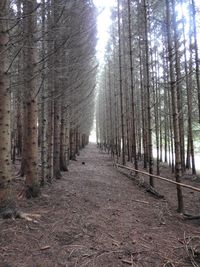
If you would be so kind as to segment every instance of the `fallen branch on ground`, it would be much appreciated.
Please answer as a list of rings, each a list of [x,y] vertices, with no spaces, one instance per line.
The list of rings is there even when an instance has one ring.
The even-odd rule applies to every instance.
[[[194,215],[186,214],[182,214],[186,217],[183,218],[186,220],[191,220],[200,219],[200,215]]]
[[[144,204],[149,204],[149,202],[140,200],[134,200],[132,201]]]
[[[137,170],[133,168],[128,167],[120,164],[115,163],[115,164],[117,167],[126,169],[132,171],[150,176],[154,178],[162,180],[170,183],[184,187],[188,189],[194,190],[195,191],[200,192],[200,188],[195,187],[185,184],[176,182],[171,180],[167,178],[152,174],[150,174],[150,173],[139,170]]]
[[[34,222],[36,223],[39,221],[35,220],[41,217],[41,216],[40,214],[36,214],[28,213],[18,212],[17,217],[18,218],[24,219],[30,222]]]
[[[132,261],[126,260],[122,260],[122,262],[127,264],[132,265],[134,263]]]
[[[141,180],[141,179],[134,178],[137,182],[138,185],[144,188],[145,188],[146,192],[150,193],[157,198],[164,198],[164,196],[157,192],[151,185],[146,182]],[[118,171],[129,178],[132,178],[131,174],[127,174],[121,171]]]

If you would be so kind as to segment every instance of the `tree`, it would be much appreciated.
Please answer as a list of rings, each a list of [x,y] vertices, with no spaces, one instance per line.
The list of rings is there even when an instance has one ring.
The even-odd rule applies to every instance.
[[[24,23],[23,21],[24,37],[23,51],[24,61],[24,111],[25,115],[24,136],[24,150],[25,172],[25,187],[27,197],[36,197],[39,193],[38,165],[38,134],[37,123],[38,117],[37,94],[38,89],[36,77],[37,67],[36,63],[37,61],[36,32],[37,28],[37,20],[36,11],[37,0],[31,1],[23,1],[23,9]]]
[[[1,150],[0,157],[0,215],[4,213],[6,209],[10,208],[13,204],[12,195],[10,184],[12,176],[11,169],[11,148],[10,144],[11,136],[11,130],[10,117],[11,113],[10,100],[10,87],[8,71],[9,63],[9,23],[8,25],[9,19],[9,1],[5,0],[0,2],[0,18],[1,16],[0,25],[0,85],[0,134],[1,138],[0,139],[0,152]]]
[[[120,16],[120,0],[118,0],[117,4],[118,28],[118,43],[119,55],[118,53],[119,59],[119,79],[120,97],[120,104],[121,122],[121,131],[122,149],[122,163],[124,166],[126,161],[125,156],[125,138],[124,121],[124,111],[123,96],[122,79],[122,64],[121,39],[121,33]]]
[[[170,4],[168,0],[166,0],[166,28],[167,32],[168,50],[169,65],[170,79],[170,83],[171,99],[172,103],[173,125],[174,134],[175,150],[175,177],[177,182],[180,183],[181,179],[180,180],[181,174],[181,152],[180,147],[179,116],[178,112],[177,93],[177,89],[176,85],[174,68],[173,63],[173,57],[172,36],[171,23],[170,8]],[[183,204],[183,200],[182,191],[180,185],[177,185],[178,208],[178,212],[183,212],[184,208]],[[174,6],[174,1],[172,0],[171,4]]]
[[[129,47],[129,51],[130,69],[130,80],[131,94],[131,98],[132,104],[131,102],[132,112],[132,148],[134,160],[134,165],[135,169],[138,169],[137,155],[136,142],[136,132],[135,109],[135,102],[134,91],[134,87],[133,74],[134,76],[133,67],[132,43],[132,39],[131,22],[132,18],[131,17],[131,2],[132,1],[128,0],[127,5],[128,3],[128,21]]]

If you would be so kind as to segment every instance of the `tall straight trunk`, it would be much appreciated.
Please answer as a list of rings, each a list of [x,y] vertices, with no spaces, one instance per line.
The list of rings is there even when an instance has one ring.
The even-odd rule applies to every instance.
[[[188,115],[188,135],[189,149],[192,162],[192,172],[195,176],[196,172],[195,162],[194,147],[193,138],[192,121],[192,97],[191,90],[193,82],[192,79],[192,51],[190,51],[189,68],[189,73],[187,81],[188,84],[186,85],[187,89],[187,97]],[[191,44],[191,35],[190,37],[190,46]]]
[[[174,68],[173,59],[174,59],[172,41],[171,19],[170,12],[170,4],[168,0],[166,0],[166,15],[167,19],[166,23],[167,31],[168,51],[169,63],[170,81],[171,97],[172,104],[173,122],[174,137],[175,147],[175,174],[176,182],[180,183],[181,181],[181,158],[180,143],[179,122],[178,112],[177,95],[177,90],[176,85]],[[177,185],[178,210],[178,212],[184,212],[184,208],[182,190],[180,186],[181,185]],[[172,0],[172,5],[174,5],[174,1]]]
[[[67,110],[67,116],[66,121],[67,119],[65,126],[65,153],[66,161],[66,165],[69,166],[70,149],[70,123],[69,114]],[[83,148],[83,140],[82,136],[84,135],[81,135],[81,148]]]
[[[23,136],[22,127],[23,116],[22,113],[22,100],[21,100],[23,96],[23,86],[21,85],[17,87],[16,98],[16,152],[18,156],[21,156],[22,154],[22,134]],[[22,53],[20,52],[17,59],[18,78],[19,85],[22,78],[20,77],[22,76],[21,73],[23,64],[23,60]],[[20,18],[21,18],[22,14],[21,9],[21,0],[17,0],[16,6],[17,4],[17,17]],[[21,30],[22,23],[21,21],[18,26],[18,32],[20,35],[22,28]],[[21,49],[22,45],[22,40],[19,44],[18,49]]]
[[[126,68],[123,67],[126,66],[127,66],[126,51],[126,27],[125,16],[123,15],[127,15],[122,10],[122,34],[121,33],[122,39],[122,67],[124,79],[123,78],[123,83],[124,101],[124,115],[125,133],[125,142],[126,146],[125,155],[127,155],[127,161],[130,161],[131,159],[130,148],[130,123],[129,104],[129,94],[128,77],[128,73]],[[122,9],[124,8],[122,3]]]
[[[148,156],[147,138],[147,131],[146,127],[147,127],[145,122],[146,120],[145,104],[144,89],[143,79],[142,70],[142,63],[140,58],[140,80],[141,98],[141,102],[142,124],[142,130],[143,150],[144,166],[145,170],[147,168]]]
[[[164,125],[164,162],[167,163],[168,161],[168,157],[169,153],[168,148],[168,137],[167,139],[168,133],[169,120],[168,116],[170,116],[166,113],[168,113],[167,104],[166,102],[168,102],[167,91],[165,87],[164,94],[164,100],[165,98],[164,105],[164,112],[165,116]]]
[[[166,89],[165,89],[167,102],[166,100],[165,103],[165,110],[168,115],[167,117],[168,125],[167,123],[168,131],[167,130],[168,138],[168,152],[170,165],[172,169],[172,173],[174,173],[174,168],[175,170],[174,163],[174,146],[173,133],[172,116],[171,117],[172,112],[172,108],[171,103],[169,79],[170,79],[169,69],[169,65],[167,60],[165,57],[163,64],[164,71],[165,75],[164,78],[164,82],[166,85]],[[167,38],[165,35],[162,42],[166,44],[167,47],[167,45]],[[163,51],[163,54],[167,53],[168,49],[169,48],[166,47]]]
[[[62,177],[60,169],[60,143],[61,125],[61,103],[60,99],[55,99],[54,102],[54,146],[53,161],[53,165],[54,165],[53,169],[54,177],[55,179],[59,179]],[[58,84],[56,82],[55,84],[55,88],[57,88]]]
[[[108,76],[109,82],[108,80],[109,86],[108,85],[109,93],[109,109],[110,125],[110,141],[111,151],[111,155],[113,158],[114,154],[114,142],[113,125],[112,108],[113,108],[112,99],[112,91],[111,74],[111,63],[109,60],[108,65],[108,74],[109,78]]]
[[[149,173],[152,174],[153,174],[153,153],[152,134],[152,128],[151,108],[151,104],[150,85],[149,60],[149,51],[148,34],[148,30],[147,11],[147,5],[146,0],[143,0],[144,16],[144,25],[145,51],[145,55],[146,63],[145,61],[146,79],[146,83],[147,103],[147,112],[148,132],[148,149],[149,169]],[[150,185],[153,186],[154,186],[154,181],[153,177],[150,176],[149,181],[150,179]]]
[[[183,93],[182,90],[181,73],[180,58],[179,43],[177,30],[176,13],[175,9],[175,5],[174,3],[172,10],[172,21],[174,32],[174,39],[175,59],[175,70],[176,78],[177,98],[177,105],[179,116],[179,123],[180,143],[181,163],[181,168],[183,173],[185,170],[185,151],[184,132],[184,122],[183,113],[182,106],[183,108],[182,93]]]
[[[137,158],[140,160],[142,160],[142,121],[141,116],[142,118],[141,114],[140,109],[141,111],[141,99],[140,92],[136,99],[136,103],[138,103],[138,110],[136,109],[135,111],[137,112],[135,112],[137,124],[136,135],[137,147],[136,145],[137,149]]]
[[[187,151],[186,168],[190,168],[190,157],[191,155],[192,163],[192,174],[195,175],[196,173],[195,161],[194,154],[193,133],[192,126],[192,95],[190,89],[191,88],[192,88],[192,50],[190,50],[189,68],[189,72],[188,69],[187,58],[186,51],[187,53],[186,47],[186,43],[185,26],[185,22],[183,18],[182,20],[183,31],[184,43],[183,41],[184,47],[184,65],[186,80],[187,101],[188,115],[187,113],[188,127],[188,138]],[[183,0],[181,0],[182,10],[182,19],[183,17]],[[190,43],[190,48],[191,46],[191,30],[190,33],[190,37],[189,35]],[[191,21],[191,17],[190,19],[190,29],[192,25]]]
[[[53,0],[52,3],[52,11],[53,23],[57,25],[54,27],[53,32],[54,36],[53,37],[53,71],[53,91],[55,99],[54,100],[54,122],[53,143],[53,171],[54,177],[55,179],[59,179],[62,177],[60,169],[60,142],[61,120],[61,99],[60,97],[56,97],[56,95],[59,91],[61,87],[61,84],[59,74],[60,74],[58,70],[61,66],[62,52],[64,52],[57,48],[59,47],[60,29],[58,22],[59,11],[61,10],[60,0]]]
[[[125,155],[125,139],[124,122],[124,111],[123,98],[122,73],[122,63],[121,46],[121,31],[120,14],[120,0],[117,1],[117,5],[118,23],[118,36],[119,60],[119,80],[120,98],[120,103],[121,121],[121,130],[122,148],[122,163],[124,166],[126,162]]]
[[[160,120],[160,127],[159,125],[160,131],[160,162],[164,161],[163,160],[163,131],[162,118]]]
[[[76,150],[76,155],[79,156],[80,154],[80,150],[79,152],[80,146],[80,136],[79,127],[76,127],[75,133],[76,147],[75,152]]]
[[[171,160],[172,164],[171,165],[172,169],[172,173],[175,173],[175,159],[174,146],[175,140],[174,142],[173,127],[172,116],[170,115],[169,118],[169,132],[171,147]],[[170,88],[168,88],[168,92],[169,108],[169,114],[173,114],[171,113],[173,113],[172,108],[172,106],[170,98]]]
[[[25,86],[24,91],[25,106],[26,118],[24,142],[25,162],[25,177],[26,193],[27,197],[36,197],[39,192],[38,167],[38,137],[37,122],[38,118],[37,95],[37,81],[35,77],[36,71],[37,49],[36,42],[36,38],[35,34],[37,29],[37,20],[35,8],[36,8],[37,2],[36,0],[31,1],[27,1],[23,0],[24,30],[24,69],[24,78]]]
[[[19,154],[21,157],[21,165],[18,174],[19,175],[23,177],[25,173],[25,169],[24,144],[24,134],[25,130],[24,129],[26,117],[24,110],[25,105],[23,100],[24,96],[24,83],[17,88],[18,94],[18,108],[19,108],[17,116],[17,139],[19,150]],[[22,70],[23,72],[24,66],[24,62],[22,53],[21,52],[18,56],[18,80],[19,84],[21,84],[23,79]],[[21,23],[20,21],[18,25],[19,29],[19,33],[20,35],[23,28],[22,12],[21,8],[22,0],[18,0],[17,3],[17,14],[18,18],[21,18]],[[23,45],[23,40],[21,40],[18,45],[19,45],[19,49],[24,46]]]
[[[68,140],[66,138],[67,132],[66,123],[67,125],[66,116],[66,106],[65,108],[64,103],[62,103],[61,114],[61,124],[60,141],[60,170],[63,171],[68,171],[68,166],[67,168],[68,162],[67,164],[68,158],[68,146],[67,142]]]
[[[142,45],[142,37],[143,37],[140,29],[141,23],[141,15],[140,17],[141,12],[140,8],[139,1],[137,3],[138,9],[137,14],[138,12],[138,19],[137,17],[138,22],[137,24],[139,36],[139,42],[138,46],[139,50],[139,66],[140,84],[140,88],[141,94],[140,92],[141,104],[141,111],[142,129],[142,135],[143,153],[143,165],[145,169],[147,168],[148,154],[147,139],[147,131],[146,118],[145,101],[146,97],[145,99],[144,84],[145,84],[144,79],[145,81],[144,72],[144,66],[143,61],[144,53]]]
[[[53,165],[54,137],[53,139],[54,133],[54,105],[53,92],[54,76],[54,72],[52,68],[51,66],[47,74],[47,83],[46,94],[48,98],[46,106],[47,121],[46,130],[46,137],[47,149],[46,154],[47,152],[46,159],[46,167],[45,176],[48,183],[51,183],[53,178]],[[48,32],[47,39],[48,40],[47,45],[47,53],[51,53],[53,49],[53,43],[52,38],[53,40],[53,34],[51,29],[53,24],[53,19],[51,15],[50,9],[51,5],[50,6],[47,15],[47,28]],[[50,56],[47,61],[47,65],[52,66],[53,64],[53,58],[54,57]]]
[[[41,107],[41,150],[41,185],[44,185],[45,181],[45,174],[46,156],[46,120],[47,122],[46,114],[45,110],[46,112],[45,105],[46,107],[45,98],[45,81],[44,83],[45,75],[44,71],[45,67],[45,61],[43,61],[42,66],[42,75],[41,98],[41,102],[42,100]],[[43,39],[45,38],[45,0],[42,0],[42,35]],[[44,40],[42,42],[42,58],[46,57],[45,56],[45,44]]]
[[[113,78],[113,82],[114,98],[114,129],[115,141],[114,139],[115,153],[117,158],[117,162],[118,162],[119,154],[120,153],[119,148],[119,141],[118,143],[119,137],[119,123],[118,102],[118,93],[117,89],[116,74],[116,53],[114,48],[113,50],[113,63],[112,68],[114,72]],[[115,40],[114,27],[112,27],[112,42],[114,47],[115,47]]]
[[[169,153],[168,148],[168,137],[167,139],[168,132],[168,128],[169,124],[168,121],[169,121],[167,112],[168,110],[167,111],[167,106],[165,102],[166,102],[167,98],[167,93],[165,89],[164,94],[164,100],[165,98],[164,107],[164,111],[166,118],[165,116],[164,125],[164,162],[167,163],[168,161],[168,157]]]
[[[132,117],[132,153],[134,160],[134,165],[135,169],[138,169],[137,153],[136,144],[136,131],[135,106],[134,88],[134,84],[133,75],[134,74],[133,69],[133,59],[132,46],[132,42],[131,19],[132,21],[131,12],[131,5],[130,0],[128,0],[128,26],[129,44],[129,51],[130,69],[130,79],[131,95],[131,99]]]
[[[150,53],[151,57],[152,73],[155,73],[153,78],[152,89],[154,105],[154,114],[155,128],[156,146],[156,165],[157,175],[161,174],[160,173],[160,168],[159,147],[159,129],[158,106],[159,97],[158,93],[157,78],[157,74],[156,69],[157,71],[157,66],[155,65],[154,67],[153,62],[155,61],[154,65],[155,64],[157,64],[156,58],[156,54],[154,60],[153,53]]]
[[[197,31],[196,20],[197,22],[196,16],[196,12],[195,1],[193,0],[191,0],[192,8],[192,14],[190,14],[190,21],[192,18],[193,24],[194,40],[195,58],[195,71],[196,77],[197,89],[198,101],[199,119],[199,123],[200,121],[200,74],[199,57],[198,47],[197,38]]]
[[[163,61],[162,63],[164,75],[164,97],[165,101],[164,102],[164,117],[165,115],[164,124],[164,137],[165,149],[164,162],[169,162],[169,166],[171,166],[171,162],[170,157],[171,157],[170,152],[171,151],[170,146],[170,117],[169,119],[170,114],[169,110],[170,104],[169,105],[170,100],[169,95],[168,82],[169,84],[168,78],[169,74],[168,73],[168,65],[165,57],[164,56],[166,52],[166,47],[163,47]],[[163,35],[162,41],[164,45],[166,38]],[[167,160],[168,158],[169,160],[169,161]],[[160,120],[162,119],[161,117]]]
[[[47,124],[46,136],[47,144],[47,155],[46,172],[45,170],[46,175],[46,179],[48,183],[51,183],[54,175],[53,172],[53,161],[54,141],[53,137],[54,129],[54,115],[53,100],[51,100],[47,102]],[[51,78],[49,74],[48,77],[48,85],[49,91],[52,89],[50,83]],[[50,95],[52,95],[50,91]]]
[[[119,138],[119,134],[118,119],[118,99],[116,85],[115,76],[115,72],[114,75],[114,110],[115,118],[114,116],[115,122],[115,152],[117,157],[117,161],[118,161],[119,155],[119,141],[118,143]]]
[[[126,134],[125,137],[126,145],[126,149],[127,161],[131,161],[130,144],[130,122],[129,105],[129,94],[128,87],[127,76],[124,80],[124,93],[125,101],[124,105],[125,109],[125,127],[126,131],[125,129]],[[124,63],[125,65],[125,60]]]
[[[76,150],[75,135],[75,129],[71,128],[70,131],[70,160],[76,160]],[[85,145],[85,140],[84,142]],[[85,139],[85,137],[83,138]]]
[[[108,100],[109,96],[108,97],[109,90],[107,73],[107,69],[105,66],[105,79],[104,83],[105,82],[104,86],[105,90],[104,88],[105,94],[105,117],[106,123],[105,121],[106,127],[106,149],[109,155],[110,149],[110,128],[109,111],[109,98]]]
[[[0,157],[0,216],[8,208],[9,208],[12,203],[12,194],[10,185],[10,181],[12,176],[11,171],[11,154],[10,148],[11,150],[10,142],[11,138],[10,119],[10,93],[9,80],[9,76],[7,72],[9,63],[8,45],[9,40],[8,27],[8,20],[7,19],[3,20],[0,20],[0,81],[0,152],[1,150]],[[0,1],[0,18],[8,18],[9,6],[9,1]]]

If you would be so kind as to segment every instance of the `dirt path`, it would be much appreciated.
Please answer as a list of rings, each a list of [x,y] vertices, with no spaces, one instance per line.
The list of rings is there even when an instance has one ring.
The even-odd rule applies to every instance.
[[[20,207],[25,211],[39,214],[42,216],[34,222],[28,222],[24,220],[0,220],[0,267],[76,267],[92,267],[99,266],[103,267],[134,266],[156,267],[193,266],[188,259],[184,243],[184,237],[200,236],[199,228],[183,221],[165,200],[157,200],[146,193],[126,177],[116,171],[108,155],[98,151],[94,145],[90,144],[75,161],[70,164],[69,172],[64,174],[62,179],[54,182],[52,186],[47,186],[43,189],[41,198],[31,200],[20,200]]]

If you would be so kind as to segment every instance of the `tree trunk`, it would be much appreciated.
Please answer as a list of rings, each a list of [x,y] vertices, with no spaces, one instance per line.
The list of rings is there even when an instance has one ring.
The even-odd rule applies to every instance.
[[[24,1],[23,2],[24,28],[24,68],[25,90],[24,94],[26,118],[24,146],[25,158],[25,177],[26,193],[27,197],[36,197],[39,193],[38,168],[38,137],[37,122],[38,118],[37,97],[37,84],[35,76],[36,72],[36,62],[37,54],[36,37],[35,35],[37,27],[37,21],[35,9],[37,2],[36,0],[30,1]]]
[[[61,126],[60,143],[60,170],[63,171],[68,171],[67,163],[68,157],[68,152],[67,147],[68,149],[67,142],[67,132],[66,123],[67,125],[66,118],[66,113],[65,109],[67,109],[63,106],[62,105],[61,116]]]
[[[53,166],[54,178],[56,179],[60,179],[62,176],[60,170],[60,142],[61,124],[61,102],[59,99],[55,99],[54,102],[54,145],[53,162]],[[54,84],[58,86],[58,84],[56,83]]]
[[[41,179],[40,181],[41,185],[44,185],[45,181],[46,160],[47,150],[46,152],[47,147],[46,138],[46,122],[47,120],[46,115],[46,111],[45,92],[45,84],[44,79],[45,81],[45,75],[44,71],[45,67],[45,62],[43,59],[42,68],[43,70],[42,75],[42,79],[41,84],[42,82],[41,89],[41,106],[40,104],[41,110],[40,112],[41,116],[41,144],[40,150],[41,148]],[[45,21],[46,23],[45,14],[45,0],[42,0],[42,37],[45,38]],[[42,60],[45,56],[45,43],[43,40],[42,45]]]
[[[54,76],[54,72],[51,67],[47,74],[47,83],[46,94],[48,98],[47,97],[46,110],[47,118],[46,133],[46,137],[47,149],[46,154],[47,152],[46,159],[46,166],[45,177],[48,183],[51,183],[53,178],[53,164],[54,138],[53,140],[54,132],[54,105],[53,92]],[[47,39],[48,40],[47,47],[47,51],[50,55],[53,49],[53,40],[52,31],[51,29],[53,24],[53,20],[51,16],[50,8],[48,9],[47,18],[47,28],[48,32]],[[51,55],[49,58],[48,56],[47,65],[52,67],[53,63],[53,58]]]
[[[168,0],[166,0],[166,14],[167,20],[166,24],[167,28],[168,51],[170,76],[171,94],[172,107],[173,119],[174,140],[175,144],[175,174],[176,182],[180,183],[181,181],[181,158],[180,143],[179,122],[178,114],[177,95],[177,91],[175,77],[173,60],[174,56],[173,54],[172,39],[171,27],[170,8],[170,4]],[[181,187],[178,184],[177,187],[178,208],[178,212],[183,212],[184,210],[182,191]],[[174,1],[172,0],[172,5],[174,5]]]
[[[191,19],[193,20],[193,24],[194,40],[195,58],[195,63],[196,67],[195,70],[196,78],[197,90],[198,102],[199,120],[199,124],[200,122],[200,75],[199,58],[198,47],[197,38],[197,34],[196,17],[196,12],[195,1],[193,0],[191,0],[192,4],[192,14],[190,14],[190,21]]]
[[[130,79],[131,95],[131,99],[132,117],[132,152],[134,160],[134,165],[135,169],[138,169],[137,153],[136,144],[136,121],[135,116],[135,99],[134,94],[135,94],[134,90],[133,71],[133,64],[132,45],[132,40],[131,21],[131,5],[130,0],[128,0],[128,27],[129,45],[129,51],[130,69]]]
[[[145,51],[145,63],[146,79],[146,83],[147,103],[147,113],[148,133],[148,153],[149,169],[149,173],[152,174],[153,174],[153,154],[152,133],[152,129],[151,106],[151,101],[150,96],[151,98],[150,91],[150,82],[149,63],[149,51],[148,34],[148,30],[147,11],[147,7],[146,0],[143,0],[144,16],[144,31]],[[153,177],[150,176],[149,180],[151,186],[154,186],[154,181]]]
[[[9,40],[8,27],[8,20],[6,19],[0,21],[0,56],[1,54],[0,61],[0,138],[0,152],[1,150],[0,157],[0,215],[3,215],[6,209],[11,208],[12,202],[12,194],[10,185],[11,177],[12,177],[11,170],[11,154],[10,148],[11,150],[10,141],[11,137],[10,120],[10,94],[9,81],[9,77],[7,72],[9,63],[8,44]],[[0,1],[0,18],[8,18],[9,1]]]
[[[121,46],[121,31],[120,14],[120,0],[117,1],[118,19],[118,39],[119,57],[119,79],[120,97],[120,103],[121,121],[121,131],[122,149],[122,163],[124,166],[126,162],[125,155],[125,139],[124,122],[124,113],[123,96],[122,79],[122,63]]]
[[[176,80],[177,100],[177,105],[179,117],[179,131],[180,139],[181,167],[183,173],[185,170],[185,151],[184,132],[184,122],[182,106],[183,106],[182,102],[182,97],[183,91],[182,91],[181,72],[181,68],[180,63],[181,65],[180,58],[179,43],[177,29],[176,14],[175,7],[175,3],[172,8],[172,21],[174,32],[174,39],[175,59],[175,66]]]

